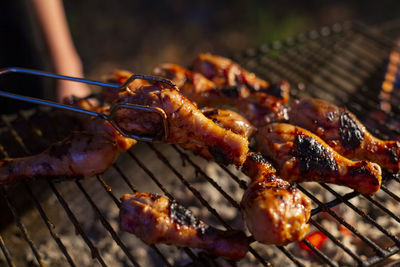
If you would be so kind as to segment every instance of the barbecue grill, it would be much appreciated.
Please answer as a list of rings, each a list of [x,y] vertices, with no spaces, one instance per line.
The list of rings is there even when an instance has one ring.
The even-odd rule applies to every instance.
[[[238,263],[230,262],[196,250],[164,245],[148,246],[132,235],[119,231],[116,218],[121,194],[139,191],[158,192],[187,206],[206,221],[220,228],[230,229],[243,227],[239,210],[240,200],[249,180],[235,169],[208,162],[173,145],[141,143],[121,156],[107,173],[83,180],[55,182],[47,181],[24,182],[8,191],[0,190],[2,210],[0,245],[0,265],[16,266],[22,262],[30,262],[34,265],[97,265],[101,266],[132,265],[182,265],[195,266],[278,265],[283,264],[303,266],[324,264],[329,266],[350,265],[368,266],[394,261],[400,249],[400,215],[396,206],[400,201],[400,175],[385,174],[381,190],[373,198],[342,187],[316,183],[296,185],[314,202],[310,221],[312,233],[318,233],[324,241],[323,245],[310,239],[285,246],[271,246],[260,244],[251,238],[250,250],[246,258]],[[345,106],[367,125],[371,132],[382,139],[393,139],[400,136],[400,130],[392,123],[400,120],[399,107],[393,105],[389,108],[382,108],[381,84],[389,62],[389,56],[396,44],[392,37],[396,34],[396,23],[369,28],[359,23],[344,23],[245,51],[232,57],[238,62],[261,77],[273,81],[285,79],[291,83],[292,99],[310,96],[328,100],[340,106]],[[3,157],[23,156],[38,152],[50,143],[67,135],[68,131],[63,130],[73,128],[75,118],[44,108],[38,107],[32,110],[22,111],[12,115],[0,117],[0,152]],[[65,115],[70,119],[63,119],[63,126],[57,122]]]

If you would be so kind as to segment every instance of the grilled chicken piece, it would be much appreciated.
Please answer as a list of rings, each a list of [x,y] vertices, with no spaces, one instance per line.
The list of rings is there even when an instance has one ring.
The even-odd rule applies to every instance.
[[[287,110],[285,106],[289,99],[289,95],[290,85],[285,81],[281,81],[275,85],[259,78],[254,74],[247,71],[242,68],[238,64],[227,58],[213,55],[208,53],[198,55],[193,64],[193,71],[198,72],[202,74],[213,82],[219,87],[225,87],[229,95],[240,95],[242,96],[236,105],[241,114],[247,118],[251,123],[257,127],[262,126],[273,121],[287,120]]]
[[[209,108],[205,108],[201,110],[203,114],[217,124],[224,128],[232,131],[237,134],[242,135],[248,138],[252,136],[255,131],[255,129],[244,117],[237,113],[233,111],[224,109]]]
[[[198,55],[193,64],[193,71],[201,73],[207,78],[216,84],[217,86],[222,87],[234,86],[243,84],[251,90],[257,92],[257,91],[264,92],[271,96],[274,96],[277,100],[282,102],[283,104],[289,101],[289,87],[288,85],[281,87],[276,87],[268,82],[259,78],[253,73],[248,72],[242,68],[238,64],[227,58],[206,53]]]
[[[263,125],[272,121],[287,119],[287,111],[284,105],[288,100],[289,94],[289,86],[285,81],[277,85],[271,85],[267,82],[257,78],[255,75],[241,69],[239,65],[225,58],[208,55],[200,55],[198,60],[206,60],[206,56],[211,57],[214,68],[219,72],[227,73],[226,79],[222,79],[216,78],[211,81],[199,73],[194,72],[174,64],[160,64],[153,70],[153,74],[170,79],[180,88],[183,95],[195,103],[200,107],[210,106],[215,107],[219,107],[228,105],[236,107],[247,119],[257,126]],[[223,64],[219,64],[219,60],[227,60],[232,63],[229,68]],[[194,64],[199,67],[199,72],[204,71],[204,65]],[[202,61],[206,67],[208,63]]]
[[[305,99],[296,101],[291,104],[290,118],[290,122],[310,130],[321,138],[340,154],[349,158],[372,161],[377,163],[383,168],[391,172],[396,173],[400,171],[400,141],[384,141],[377,138],[367,131],[361,122],[358,121],[354,114],[350,113],[346,108],[340,108],[323,100],[315,99]]]
[[[240,260],[245,256],[248,250],[248,242],[245,234],[241,231],[223,231],[212,227],[194,217],[191,211],[173,201],[159,195],[147,193],[136,193],[132,195],[126,194],[121,198],[122,202],[120,212],[120,225],[121,229],[135,235],[147,244],[165,243],[180,246],[203,249],[213,254],[232,260]]]
[[[119,101],[128,103],[146,105],[160,109],[166,114],[166,120],[168,124],[168,132],[163,137],[162,119],[159,115],[148,112],[143,112],[130,109],[124,109],[116,113],[115,120],[122,128],[130,132],[134,132],[139,131],[148,135],[155,136],[167,142],[177,144],[198,154],[206,158],[215,160],[223,164],[234,164],[240,167],[245,160],[248,150],[248,141],[246,137],[234,133],[219,126],[209,119],[204,116],[190,101],[180,94],[179,90],[164,87],[159,84],[141,87],[136,90],[127,90],[119,95]]]
[[[218,90],[216,86],[213,82],[206,78],[202,74],[195,72],[191,71],[178,65],[172,64],[158,64],[153,70],[153,74],[170,80],[175,83],[180,90],[182,94],[193,102],[199,107],[221,105],[232,103],[232,99],[228,95],[224,94],[224,90]]]
[[[244,194],[241,203],[241,209],[244,220],[249,230],[257,241],[268,244],[284,245],[294,241],[301,241],[309,231],[309,224],[307,223],[310,217],[311,209],[311,202],[303,193],[275,175],[277,171],[259,154],[250,153],[241,170],[250,177],[253,181]]]
[[[352,161],[340,155],[316,135],[302,128],[283,123],[274,123],[259,129],[258,136],[258,150],[271,159],[278,171],[279,176],[288,181],[300,182],[313,181],[331,183],[347,186],[367,195],[371,195],[379,190],[381,183],[381,170],[378,164],[367,161]]]
[[[121,85],[129,79],[133,74],[134,73],[128,72],[130,71],[115,69],[112,74],[107,77],[106,78],[107,82],[112,83],[119,84]],[[121,89],[119,88],[107,87],[103,87],[102,92],[101,90],[102,97],[105,102],[111,103],[117,99],[118,99],[119,93],[121,93]],[[146,80],[140,79],[134,79],[129,85],[129,89],[131,90],[135,90],[140,87],[143,86],[147,86],[151,84]]]
[[[83,132],[77,132],[60,142],[53,144],[50,148],[39,154],[31,156],[19,158],[7,158],[0,160],[0,185],[11,185],[24,178],[30,179],[41,178],[49,178],[53,179],[66,178],[80,178],[89,177],[104,172],[117,158],[120,152],[127,150],[136,143],[136,141],[122,136],[107,122],[99,119],[94,119],[87,126],[87,130]]]
[[[241,170],[252,179],[252,184],[248,187],[243,196],[241,203],[241,209],[244,220],[250,232],[257,241],[268,244],[283,245],[295,241],[302,240],[309,230],[309,226],[307,223],[310,217],[311,203],[309,199],[297,189],[293,187],[287,182],[276,176],[276,171],[272,166],[261,154],[250,152]],[[234,132],[243,134],[248,137],[252,135],[253,129],[242,116],[232,111],[215,109],[208,109],[202,113],[212,119],[221,126]]]

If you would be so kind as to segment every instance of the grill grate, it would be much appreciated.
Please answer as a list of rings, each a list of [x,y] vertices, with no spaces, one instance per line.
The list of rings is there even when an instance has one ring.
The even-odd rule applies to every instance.
[[[82,181],[56,183],[52,181],[38,181],[32,184],[24,182],[13,191],[0,190],[0,194],[12,215],[25,243],[16,247],[7,231],[0,234],[0,261],[12,266],[18,265],[17,250],[28,247],[32,252],[37,265],[45,266],[45,251],[30,224],[31,220],[18,202],[22,195],[32,203],[48,231],[49,238],[53,239],[63,259],[59,262],[73,266],[80,265],[77,258],[72,255],[73,246],[66,244],[66,235],[52,221],[54,210],[59,210],[68,225],[73,226],[77,236],[86,246],[81,253],[90,253],[95,263],[101,266],[113,265],[106,248],[101,247],[101,241],[91,232],[92,228],[85,225],[85,216],[92,214],[79,212],[79,206],[84,205],[93,213],[106,239],[115,244],[125,264],[139,266],[144,264],[135,252],[137,243],[146,249],[152,264],[169,266],[192,262],[212,266],[235,266],[236,263],[225,261],[188,248],[179,249],[162,245],[153,245],[148,247],[139,241],[133,245],[130,241],[136,237],[119,231],[114,218],[108,211],[112,206],[116,211],[120,205],[119,197],[123,193],[141,191],[157,191],[179,202],[186,201],[191,205],[205,208],[200,213],[213,223],[227,229],[241,227],[238,213],[240,198],[247,186],[245,178],[234,169],[214,164],[192,155],[175,146],[139,144],[125,154],[104,174]],[[390,112],[380,109],[378,91],[392,43],[390,39],[373,29],[367,29],[364,25],[354,24],[339,25],[300,35],[294,38],[249,50],[235,57],[245,67],[270,80],[287,79],[292,85],[292,97],[299,98],[306,96],[319,97],[347,107],[369,126],[372,133],[386,139],[400,135],[399,129],[379,119],[381,115],[388,120],[400,121],[399,110],[395,106]],[[388,208],[383,196],[398,204],[400,197],[392,188],[400,188],[400,177],[386,174],[382,188],[376,196],[371,197],[348,191],[343,193],[335,187],[322,184],[313,186],[330,196],[330,201],[321,200],[310,185],[298,185],[299,189],[313,201],[313,208],[310,222],[313,228],[326,236],[336,249],[341,251],[351,259],[351,264],[368,266],[381,262],[400,251],[400,239],[382,224],[378,217],[384,217],[399,224],[400,218],[396,212]],[[3,157],[29,155],[36,151],[29,142],[34,138],[47,145],[53,139],[61,139],[63,133],[56,127],[48,129],[33,119],[36,114],[54,120],[53,115],[38,108],[31,115],[21,112],[10,117],[0,117],[2,142],[0,149]],[[304,266],[310,263],[297,253],[298,245],[294,244],[282,247],[265,246],[248,237],[251,242],[249,255],[245,261],[262,265],[270,265],[274,259],[272,255],[279,254],[293,265]],[[368,255],[361,255],[327,228],[324,222],[327,218],[349,231],[352,240],[356,240],[368,249]],[[380,237],[390,240],[389,245],[382,245],[361,231],[357,226],[346,220],[340,210],[341,206],[368,224]],[[308,240],[300,242],[311,251],[312,264],[321,263],[331,266],[340,266],[340,261]],[[363,205],[374,206],[378,215],[367,213]],[[236,211],[235,215],[225,215],[224,206]],[[208,184],[212,190],[205,192],[198,183]],[[221,197],[216,202],[211,199],[213,194]],[[211,173],[207,169],[210,163],[215,167]],[[169,256],[171,249],[179,256]],[[42,192],[49,192],[48,197],[42,197]],[[22,122],[30,134],[20,127]],[[12,140],[11,146],[4,140]],[[48,203],[52,197],[56,203]],[[389,31],[394,32],[393,26]]]

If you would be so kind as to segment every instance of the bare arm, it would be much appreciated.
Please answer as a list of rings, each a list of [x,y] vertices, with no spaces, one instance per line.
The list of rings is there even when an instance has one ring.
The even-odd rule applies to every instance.
[[[78,54],[75,49],[71,35],[68,26],[62,2],[61,0],[32,0],[33,6],[36,13],[43,32],[46,43],[48,47],[52,62],[56,73],[70,76],[83,77],[83,73],[82,64]],[[88,85],[73,82],[63,81],[58,81],[57,95],[57,99],[61,100],[65,97],[73,95],[80,97],[87,96],[90,92]]]

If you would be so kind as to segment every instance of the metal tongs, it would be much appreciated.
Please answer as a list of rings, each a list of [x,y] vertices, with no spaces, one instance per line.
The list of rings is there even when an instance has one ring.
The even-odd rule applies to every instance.
[[[154,136],[131,133],[119,126],[117,122],[114,121],[114,117],[117,112],[122,109],[130,109],[148,112],[152,112],[158,114],[161,118],[164,133],[161,135],[161,139],[166,138],[168,134],[168,129],[167,116],[164,110],[160,108],[143,105],[127,103],[116,103],[110,107],[110,114],[108,115],[72,106],[51,101],[5,92],[0,90],[0,96],[37,104],[49,106],[55,108],[76,112],[101,118],[111,123],[112,126],[125,137],[132,138],[137,140],[151,142],[156,141],[160,141],[160,137]],[[65,80],[79,82],[93,85],[116,88],[122,90],[129,90],[128,86],[136,79],[141,79],[153,82],[158,82],[168,86],[168,87],[176,89],[175,84],[169,80],[152,76],[138,75],[133,75],[128,78],[128,80],[121,85],[96,81],[85,79],[61,75],[35,70],[13,67],[0,69],[0,76],[9,73],[20,73]]]

